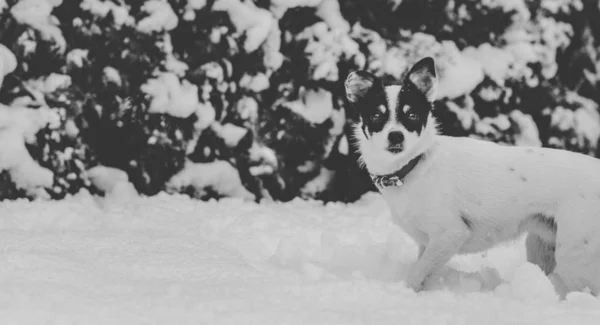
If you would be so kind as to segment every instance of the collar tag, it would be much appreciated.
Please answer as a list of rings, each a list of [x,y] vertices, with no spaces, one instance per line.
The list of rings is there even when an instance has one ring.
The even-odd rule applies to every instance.
[[[387,187],[396,186],[398,187],[403,185],[404,183],[402,179],[396,175],[387,175],[381,176],[375,175],[371,175],[371,178],[374,184],[380,189]]]

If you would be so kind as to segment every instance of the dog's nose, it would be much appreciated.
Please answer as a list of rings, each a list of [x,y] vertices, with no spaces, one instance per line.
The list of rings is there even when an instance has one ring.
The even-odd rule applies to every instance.
[[[388,134],[388,139],[389,143],[394,145],[396,144],[400,144],[403,142],[404,138],[404,136],[402,132],[398,131],[393,131]]]

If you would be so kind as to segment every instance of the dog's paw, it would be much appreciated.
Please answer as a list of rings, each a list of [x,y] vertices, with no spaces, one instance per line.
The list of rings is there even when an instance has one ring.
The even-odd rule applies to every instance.
[[[406,280],[405,281],[406,286],[411,289],[418,293],[419,292],[423,290],[425,286],[425,278],[419,275],[413,274],[409,274]]]

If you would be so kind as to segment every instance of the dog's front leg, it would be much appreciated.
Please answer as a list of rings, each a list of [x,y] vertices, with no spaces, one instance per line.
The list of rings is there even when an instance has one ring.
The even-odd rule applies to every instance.
[[[461,227],[456,229],[449,229],[429,237],[429,241],[417,262],[412,267],[406,280],[407,286],[418,292],[424,288],[426,281],[437,271],[450,260],[452,256],[456,254],[459,249],[467,240],[470,236],[470,231]]]
[[[418,247],[418,258],[419,260],[422,256],[425,250],[426,246],[421,244],[419,244]]]

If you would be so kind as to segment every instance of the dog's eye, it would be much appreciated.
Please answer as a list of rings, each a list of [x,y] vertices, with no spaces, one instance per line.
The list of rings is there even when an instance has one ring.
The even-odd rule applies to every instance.
[[[409,112],[408,114],[408,118],[412,121],[417,121],[419,118],[419,116],[413,112]]]
[[[370,119],[371,121],[375,121],[379,120],[382,116],[382,113],[378,112],[374,112],[376,113],[373,113],[373,115],[371,115]]]

